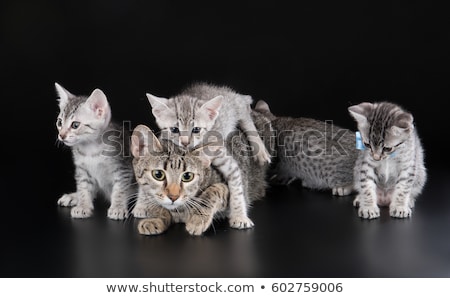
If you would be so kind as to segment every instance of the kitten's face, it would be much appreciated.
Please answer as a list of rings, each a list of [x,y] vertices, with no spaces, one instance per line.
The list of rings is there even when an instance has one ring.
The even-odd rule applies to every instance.
[[[110,108],[105,95],[101,90],[97,89],[88,97],[76,96],[72,94],[56,83],[57,92],[59,96],[59,107],[60,111],[56,121],[56,125],[58,132],[58,140],[69,146],[73,146],[82,143],[88,142],[99,137],[99,136],[108,125],[110,121]]]
[[[169,210],[174,210],[178,208],[187,208],[189,209],[196,208],[195,196],[200,189],[200,184],[202,180],[203,168],[201,160],[193,156],[185,155],[179,155],[173,152],[170,153],[165,152],[161,153],[156,153],[134,160],[134,167],[137,181],[151,199],[155,203]]]
[[[413,129],[413,119],[412,115],[404,111],[396,104],[384,103],[362,103],[349,108],[350,113],[356,120],[364,145],[369,152],[372,159],[377,161],[385,159],[392,155],[410,136]]]
[[[167,99],[157,97],[147,94],[152,107],[152,111],[155,117],[157,123],[161,130],[161,138],[170,140],[177,145],[188,148],[192,148],[202,143],[216,142],[221,140],[222,136],[211,130],[217,118],[221,104],[222,97],[220,96],[212,99],[206,102],[202,102],[195,98],[184,96]]]

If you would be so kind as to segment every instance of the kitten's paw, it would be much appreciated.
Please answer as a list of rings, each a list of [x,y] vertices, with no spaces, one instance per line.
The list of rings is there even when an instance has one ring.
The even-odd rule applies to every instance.
[[[257,161],[258,161],[260,165],[264,165],[266,163],[270,163],[271,161],[271,157],[269,153],[266,149],[258,151],[255,157]]]
[[[93,214],[93,208],[86,207],[82,206],[76,206],[71,209],[71,216],[74,218],[88,218],[92,216]]]
[[[164,232],[167,228],[162,219],[158,218],[151,218],[147,219],[144,219],[139,222],[138,226],[138,230],[140,234],[147,235],[158,235]]]
[[[374,219],[379,217],[380,215],[380,210],[378,206],[368,206],[370,207],[364,206],[360,206],[358,212],[359,217],[366,219]]]
[[[147,208],[143,207],[135,207],[134,209],[133,207],[132,213],[135,218],[148,218],[150,215]]]
[[[127,209],[128,208],[120,207],[112,207],[108,209],[108,215],[107,213],[108,218],[115,220],[123,220],[129,217],[129,213]]]
[[[188,222],[186,222],[186,229],[188,233],[195,236],[199,236],[203,234],[209,227],[212,221],[212,219],[208,219],[204,217],[200,216],[192,216]]]
[[[352,193],[353,191],[353,186],[349,185],[345,186],[337,187],[332,188],[332,194],[338,196],[346,196]]]
[[[241,229],[246,229],[251,228],[255,225],[254,224],[248,217],[234,217],[229,220],[229,223],[232,228]]]
[[[78,200],[76,197],[75,193],[70,193],[72,194],[64,194],[57,202],[58,205],[60,206],[69,207],[77,205],[78,201]]]
[[[353,200],[353,206],[355,207],[359,207],[360,203],[360,200],[358,196]]]
[[[401,218],[405,218],[410,217],[412,213],[412,209],[408,207],[404,206],[390,206],[390,216],[392,217]]]

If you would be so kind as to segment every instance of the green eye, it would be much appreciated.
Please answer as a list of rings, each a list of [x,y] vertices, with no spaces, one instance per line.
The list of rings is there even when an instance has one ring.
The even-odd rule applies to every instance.
[[[80,122],[76,121],[73,121],[71,125],[71,128],[74,129],[78,129],[79,125],[80,127]]]
[[[163,181],[165,179],[165,175],[164,171],[160,170],[153,170],[151,173],[153,178],[158,181]]]
[[[186,172],[182,174],[181,180],[184,182],[189,182],[193,180],[194,178],[194,173],[190,172]]]

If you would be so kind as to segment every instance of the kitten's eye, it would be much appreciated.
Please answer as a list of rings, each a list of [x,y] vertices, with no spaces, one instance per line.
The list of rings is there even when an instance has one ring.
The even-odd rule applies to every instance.
[[[56,126],[57,124],[57,127],[61,127],[62,125],[62,120],[63,119],[59,118],[57,120]]]
[[[392,147],[384,147],[383,150],[385,153],[389,153],[393,151],[394,148]]]
[[[71,125],[71,128],[74,129],[78,129],[80,125],[80,122],[76,121],[73,121]]]
[[[194,173],[190,172],[186,172],[182,174],[181,180],[184,182],[189,182],[193,180],[194,178]]]
[[[164,171],[160,170],[153,170],[151,173],[153,178],[157,180],[158,181],[163,181],[165,179],[165,175]]]
[[[192,130],[192,133],[196,134],[200,133],[201,129],[202,128],[196,127],[195,126]]]
[[[367,148],[371,148],[369,143],[364,142],[364,146]]]
[[[179,129],[176,127],[171,127],[170,130],[172,133],[179,133]]]

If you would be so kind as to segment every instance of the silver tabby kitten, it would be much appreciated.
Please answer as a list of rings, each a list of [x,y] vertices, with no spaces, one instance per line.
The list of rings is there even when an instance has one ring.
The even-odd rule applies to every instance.
[[[272,114],[267,103],[261,100],[256,103],[254,110],[267,116],[271,121],[273,128],[276,132],[276,157],[274,163],[274,175],[271,179],[282,184],[288,184],[296,180],[301,180],[303,186],[310,189],[321,190],[331,189],[334,195],[342,196],[350,194],[353,190],[353,171],[358,152],[355,147],[355,141],[354,132],[326,122],[308,118],[279,117]]]
[[[90,96],[75,96],[55,82],[56,91],[59,97],[59,113],[56,124],[58,131],[58,140],[71,147],[75,169],[76,192],[64,195],[57,201],[60,206],[72,206],[71,215],[75,218],[87,218],[92,216],[94,208],[93,201],[99,191],[112,201],[108,212],[108,217],[117,220],[121,220],[128,217],[128,199],[136,192],[134,184],[134,176],[131,157],[125,157],[127,146],[121,141],[127,139],[121,135],[122,129],[111,121],[111,110],[105,94],[99,89],[95,89]]]
[[[422,146],[413,123],[413,116],[398,105],[387,102],[374,103],[364,102],[357,105],[351,106],[348,109],[352,117],[356,120],[365,150],[360,152],[354,169],[355,187],[358,193],[354,201],[354,206],[359,206],[358,215],[363,218],[373,219],[380,216],[380,210],[378,206],[389,206],[389,210],[392,217],[403,218],[411,216],[415,199],[421,192],[426,180],[426,170],[424,164],[424,158]]]
[[[138,225],[139,234],[154,235],[160,234],[167,230],[172,223],[185,223],[187,231],[192,235],[202,235],[211,225],[214,218],[229,217],[232,212],[229,202],[229,190],[220,173],[210,165],[213,159],[222,157],[227,151],[222,147],[206,146],[195,149],[186,149],[166,140],[158,140],[147,126],[138,125],[133,132],[131,149],[134,157],[133,163],[136,177],[139,184],[138,198],[133,212],[147,218],[140,221]],[[266,188],[265,173],[267,166],[258,164],[245,149],[242,138],[233,138],[230,148],[243,171],[243,181],[245,196],[255,200],[264,197]],[[246,208],[250,206],[251,202],[246,200]]]
[[[161,138],[166,138],[181,146],[192,148],[200,144],[206,144],[212,140],[216,140],[228,142],[229,135],[236,130],[237,126],[245,132],[253,148],[254,155],[261,165],[270,161],[270,156],[256,129],[251,117],[251,108],[252,98],[247,95],[241,95],[227,87],[221,87],[204,83],[197,83],[186,89],[176,96],[167,99],[147,94],[157,124],[161,130]],[[237,163],[229,154],[225,154],[223,158],[216,159],[212,162],[226,178],[230,193],[231,214],[229,219],[231,227],[240,229],[249,228],[255,224],[247,216],[246,200],[243,189],[242,180],[242,174]]]

